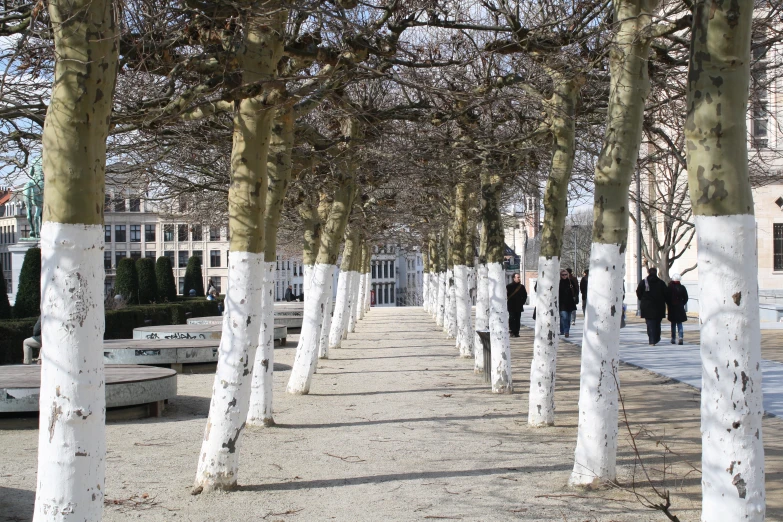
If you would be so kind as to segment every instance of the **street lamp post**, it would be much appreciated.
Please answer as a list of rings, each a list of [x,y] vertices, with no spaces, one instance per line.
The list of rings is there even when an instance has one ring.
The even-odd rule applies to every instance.
[[[580,225],[572,225],[573,237],[573,243],[574,251],[573,253],[574,265],[573,269],[575,273],[579,273],[577,271],[577,234],[579,226]]]

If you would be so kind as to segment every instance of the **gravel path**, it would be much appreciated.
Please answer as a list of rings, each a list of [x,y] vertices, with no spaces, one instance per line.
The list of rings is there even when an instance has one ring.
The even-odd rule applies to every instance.
[[[296,337],[289,338],[289,347],[276,350],[277,361],[284,370],[276,372],[276,428],[247,429],[241,442],[240,491],[190,496],[208,406],[213,374],[180,375],[178,397],[172,400],[162,418],[108,424],[107,498],[117,501],[106,506],[104,520],[272,521],[361,520],[445,520],[666,521],[665,515],[643,506],[628,490],[611,489],[587,493],[572,491],[565,486],[573,465],[579,373],[579,347],[564,343],[558,362],[557,427],[536,430],[526,427],[527,391],[532,334],[528,329],[511,345],[517,391],[512,395],[493,395],[472,371],[472,361],[457,358],[457,350],[420,308],[374,308],[329,360],[320,362],[309,396],[290,396],[283,393],[293,359]],[[629,420],[642,456],[656,484],[661,484],[664,469],[675,513],[683,520],[698,520],[700,491],[699,460],[698,395],[695,389],[636,367],[622,366],[621,378]],[[0,431],[0,520],[30,520],[34,498],[37,432],[33,430]],[[763,421],[767,451],[768,520],[783,520],[783,420],[769,417]],[[630,490],[635,470],[638,492],[653,498],[650,486],[644,483],[623,425],[619,454],[620,480]],[[665,455],[661,440],[672,450]]]

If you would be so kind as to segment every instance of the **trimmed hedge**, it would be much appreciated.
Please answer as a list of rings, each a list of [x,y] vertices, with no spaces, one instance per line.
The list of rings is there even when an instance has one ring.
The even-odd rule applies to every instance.
[[[191,256],[188,261],[184,278],[184,295],[190,296],[190,290],[194,288],[196,297],[202,297],[205,295],[204,290],[204,281],[201,260],[198,256]]]
[[[157,259],[155,268],[156,274],[156,279],[158,291],[158,302],[174,302],[177,297],[177,290],[176,283],[174,278],[172,265],[170,260],[167,256],[162,256]]]
[[[3,267],[0,262],[0,319],[10,319],[12,313],[10,304],[7,293],[7,288],[4,277],[2,277],[3,271]]]
[[[40,314],[40,304],[41,256],[41,252],[40,248],[30,248],[26,253],[21,270],[13,313],[15,318],[22,318],[33,317],[37,318]]]
[[[115,293],[123,297],[126,303],[130,304],[134,304],[138,303],[138,279],[135,262],[129,258],[123,258],[119,263],[116,270]]]
[[[27,319],[0,321],[0,365],[15,364],[21,364],[23,359],[22,345],[25,339],[32,336],[34,326],[38,317]]]
[[[136,268],[138,279],[138,295],[140,304],[149,304],[157,301],[158,297],[158,293],[155,266],[155,261],[151,258],[143,258],[136,261]]]
[[[150,325],[185,324],[187,319],[186,313],[190,313],[192,317],[215,316],[219,314],[217,301],[208,301],[204,298],[196,300],[184,300],[180,302],[148,305],[128,306],[122,309],[106,311],[105,316],[105,339],[125,339],[132,338],[133,329],[137,327],[146,326],[145,320],[150,319]],[[0,321],[0,364],[22,364],[22,344],[25,339],[31,336],[37,318],[9,321]]]

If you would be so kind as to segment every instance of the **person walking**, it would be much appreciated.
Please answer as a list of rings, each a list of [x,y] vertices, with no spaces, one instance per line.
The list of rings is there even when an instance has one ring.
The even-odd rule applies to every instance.
[[[648,276],[640,282],[636,290],[636,294],[639,301],[640,313],[642,318],[646,321],[648,340],[650,345],[655,345],[660,342],[661,336],[661,323],[666,314],[666,306],[668,290],[666,285],[662,280],[657,277],[657,270],[654,266],[648,269]]]
[[[587,297],[589,269],[585,269],[583,272],[583,276],[579,284],[579,287],[582,298],[582,307],[583,315],[585,314]]]
[[[566,269],[569,279],[572,283],[574,304],[577,305],[579,304],[579,282],[576,276],[573,275],[573,271],[570,267]],[[571,315],[571,324],[575,326],[577,311],[575,308]]]
[[[527,299],[527,293],[525,288],[521,281],[519,273],[514,273],[512,283],[507,285],[507,308],[509,315],[509,328],[511,337],[519,337],[521,314],[523,311],[523,307]]]
[[[284,297],[285,301],[290,302],[294,300],[293,290],[291,285],[288,285],[288,287],[286,290],[285,295]]]
[[[671,324],[671,344],[676,344],[676,338],[675,334],[679,332],[679,345],[683,345],[683,322],[687,321],[687,303],[689,298],[687,290],[680,282],[681,276],[678,274],[673,274],[668,287],[667,303],[668,307],[668,319]]]
[[[558,296],[560,320],[560,334],[568,338],[570,334],[571,316],[577,309],[574,297],[575,287],[567,271],[563,269],[560,273],[560,278]]]

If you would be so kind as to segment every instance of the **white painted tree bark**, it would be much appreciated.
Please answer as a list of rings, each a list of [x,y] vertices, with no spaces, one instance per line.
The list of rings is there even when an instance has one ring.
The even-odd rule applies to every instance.
[[[486,264],[482,263],[477,266],[477,292],[476,319],[475,330],[487,330],[489,327],[489,318],[488,269]],[[474,332],[474,373],[480,373],[484,372],[483,344],[478,334]]]
[[[219,352],[220,357],[215,376],[209,414],[201,450],[195,484],[195,489],[212,490],[231,489],[236,486],[238,467],[238,442],[247,418],[252,379],[246,377],[252,373],[255,355],[259,340],[261,320],[261,296],[263,292],[263,276],[264,254],[236,251],[229,251],[228,287],[224,304],[225,308]]]
[[[436,325],[442,327],[444,324],[446,305],[446,276],[445,272],[439,272],[438,275],[437,304]]]
[[[424,272],[422,279],[422,294],[424,311],[429,313],[430,309],[430,276],[429,272]]]
[[[332,294],[333,274],[336,269],[335,265],[323,263],[316,263],[313,268],[313,277],[310,290],[311,299],[306,300],[304,306],[303,324],[297,349],[294,363],[286,392],[293,394],[308,394],[317,359],[321,328],[327,312],[326,308],[327,296]]]
[[[105,438],[105,392],[102,350],[104,328],[103,309],[103,267],[100,253],[103,248],[102,225],[67,224],[47,221],[43,223],[41,231],[41,297],[42,345],[47,347],[41,369],[40,408],[40,422],[38,438],[38,473],[34,520],[100,520],[103,510]]]
[[[447,336],[447,338],[454,339],[456,338],[456,315],[455,311],[456,307],[455,298],[454,275],[453,269],[447,269],[446,274],[446,287],[444,319],[444,332]]]
[[[361,301],[360,297],[363,295],[363,286],[364,279],[359,271],[353,272],[353,282],[350,303],[349,307],[350,311],[346,333],[354,333],[361,307],[360,305]]]
[[[370,311],[371,305],[371,273],[366,274],[367,283],[365,287],[365,309],[366,313]]]
[[[348,329],[352,315],[352,309],[355,304],[355,293],[357,282],[357,273],[352,270],[347,275],[348,279],[346,303],[345,311],[342,318],[343,322],[341,329],[341,340],[346,340],[348,333]],[[340,344],[335,347],[339,348]]]
[[[507,301],[505,278],[505,269],[501,263],[487,263],[488,275],[489,324],[491,343],[491,380],[493,393],[513,393],[511,366],[510,341],[509,337]]]
[[[253,375],[251,383],[251,395],[247,423],[251,425],[261,425],[269,427],[274,425],[273,412],[274,328],[274,298],[275,262],[264,262],[263,269],[263,286],[261,300],[261,320],[259,340],[259,348],[256,353]],[[305,280],[307,277],[307,269],[305,269]]]
[[[326,291],[324,312],[322,324],[319,336],[318,347],[318,357],[321,359],[329,359],[329,336],[331,328],[332,318],[332,304],[334,300],[333,291],[334,271],[337,267],[332,267],[332,271],[328,275],[328,287]]]
[[[464,265],[458,265],[454,267],[455,283],[456,319],[457,332],[456,333],[456,343],[462,358],[469,358],[473,356],[473,342],[474,334],[472,326],[471,307],[470,303],[469,286],[468,267]]]
[[[625,256],[619,245],[593,242],[591,250],[590,267],[590,283],[588,287],[585,327],[583,337],[580,382],[578,438],[575,453],[574,469],[569,481],[570,485],[593,487],[616,478],[616,458],[618,427],[618,374],[620,323],[622,311],[623,283],[625,271]],[[543,288],[539,282],[539,292]]]
[[[753,215],[704,216],[695,215],[698,238],[698,249],[701,334],[702,380],[701,405],[702,447],[702,520],[763,520],[765,511],[764,458],[762,427],[763,408],[758,287],[756,241],[756,223]]]
[[[536,316],[533,358],[531,364],[528,423],[532,427],[553,426],[555,417],[555,404],[554,400],[557,354],[559,339],[559,307],[558,298],[559,288],[560,258],[555,256],[548,259],[542,256],[539,258],[536,303]]]
[[[345,321],[345,316],[348,310],[348,304],[351,276],[350,271],[340,271],[338,277],[338,283],[334,309],[329,336],[329,349],[339,348],[343,337]]]

